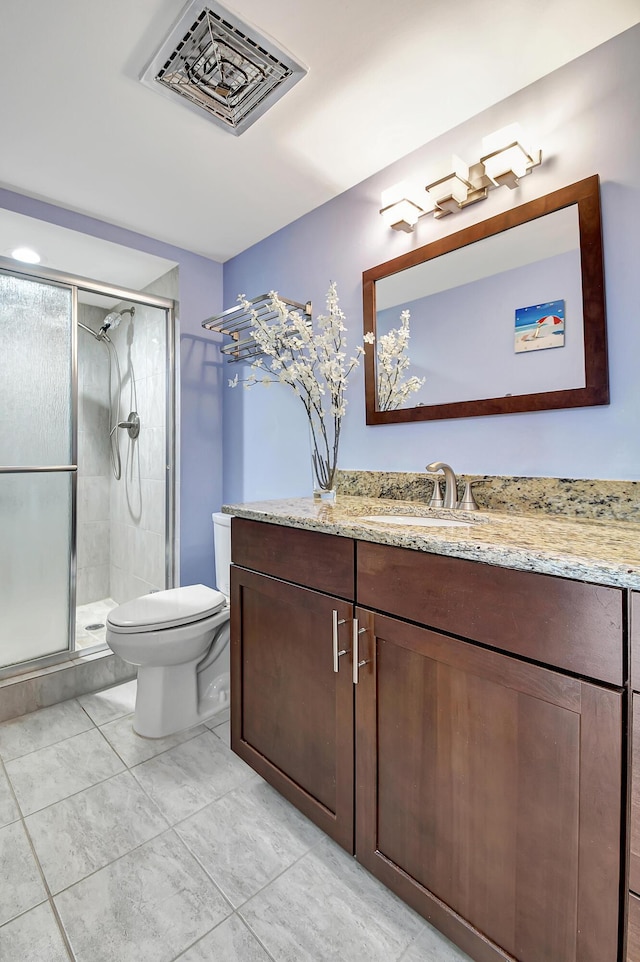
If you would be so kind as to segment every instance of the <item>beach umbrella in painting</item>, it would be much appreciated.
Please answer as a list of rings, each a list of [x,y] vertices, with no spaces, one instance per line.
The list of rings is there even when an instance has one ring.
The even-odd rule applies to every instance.
[[[563,319],[555,315],[548,315],[538,319],[537,323],[537,327],[535,336],[537,337],[540,333],[543,326],[554,326],[563,324]]]

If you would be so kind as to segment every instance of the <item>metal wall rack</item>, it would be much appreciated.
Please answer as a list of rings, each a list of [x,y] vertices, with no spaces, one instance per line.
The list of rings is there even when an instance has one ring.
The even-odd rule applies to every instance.
[[[202,322],[202,327],[208,330],[218,332],[231,339],[222,344],[220,349],[230,363],[251,359],[262,355],[262,351],[252,335],[253,319],[252,312],[239,305],[211,317]],[[272,298],[270,294],[261,294],[248,302],[263,322],[268,323],[278,317],[278,313],[271,307]],[[279,297],[292,311],[308,317],[312,317],[312,306],[310,301],[302,304],[286,298]]]

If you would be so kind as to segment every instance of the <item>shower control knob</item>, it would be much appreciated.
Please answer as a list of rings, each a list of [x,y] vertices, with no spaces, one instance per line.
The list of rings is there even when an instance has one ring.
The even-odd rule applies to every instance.
[[[127,430],[130,438],[135,440],[138,436],[140,431],[140,418],[136,411],[131,411],[127,420],[118,423],[119,428]]]

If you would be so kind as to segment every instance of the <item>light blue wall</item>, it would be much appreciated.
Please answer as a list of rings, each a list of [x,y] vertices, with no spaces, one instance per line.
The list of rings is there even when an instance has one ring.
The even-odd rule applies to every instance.
[[[214,570],[211,513],[219,508],[222,500],[222,478],[221,367],[219,351],[212,336],[204,336],[201,321],[222,308],[222,266],[214,261],[142,235],[0,188],[0,207],[174,261],[179,265],[180,373],[181,387],[180,558],[181,583],[201,582],[214,585]]]
[[[329,280],[335,280],[348,323],[350,347],[357,343],[362,331],[361,271],[497,213],[597,173],[601,180],[611,391],[610,406],[399,425],[365,426],[362,369],[357,371],[351,382],[339,465],[352,469],[421,471],[430,460],[445,459],[459,472],[595,478],[640,478],[640,185],[640,27],[636,27],[454,129],[224,264],[224,307],[232,306],[238,292],[251,296],[274,289],[298,301],[313,300],[315,314],[322,310]],[[224,500],[235,501],[309,494],[311,481],[304,409],[288,387],[255,387],[250,390],[224,388]],[[378,213],[381,190],[404,178],[427,178],[429,170],[454,152],[471,161],[479,157],[482,136],[517,120],[543,146],[544,162],[513,191],[503,188],[491,192],[486,201],[439,221],[424,217],[412,236],[388,230]],[[338,143],[334,162],[341,164]]]

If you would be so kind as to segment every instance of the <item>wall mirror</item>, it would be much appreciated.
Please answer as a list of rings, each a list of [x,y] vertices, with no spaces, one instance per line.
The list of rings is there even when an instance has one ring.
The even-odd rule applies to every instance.
[[[595,175],[400,256],[363,273],[364,331],[376,335],[376,342],[365,351],[366,424],[467,417],[605,404],[609,402],[599,185]],[[393,386],[394,371],[378,357],[383,346],[399,339],[402,311],[409,311],[409,338],[404,356],[411,362],[399,375],[403,384],[412,376],[415,389],[405,396]]]

